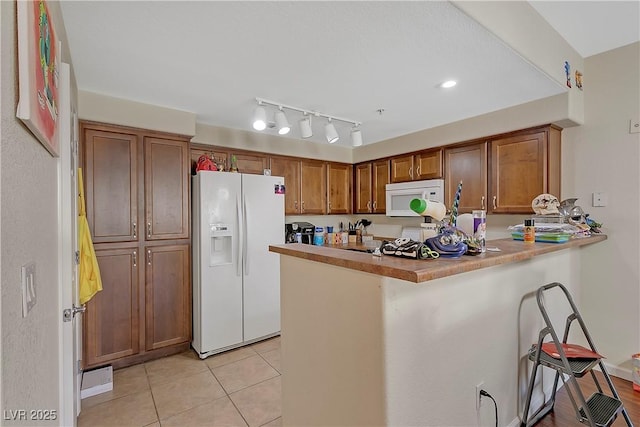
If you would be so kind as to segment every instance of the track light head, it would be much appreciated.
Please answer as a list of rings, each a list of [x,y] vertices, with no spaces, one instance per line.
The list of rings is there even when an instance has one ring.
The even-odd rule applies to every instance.
[[[253,119],[253,128],[256,130],[263,130],[265,129],[267,124],[266,121],[266,113],[264,108],[263,108],[260,103],[256,108],[254,112]]]
[[[356,127],[353,127],[351,131],[351,136],[352,146],[357,147],[357,146],[361,146],[363,143],[361,130]]]
[[[283,111],[281,109],[278,111],[276,111],[275,116],[275,124],[279,134],[282,135],[288,134],[290,130],[290,125]]]
[[[328,122],[325,126],[325,133],[327,141],[331,144],[335,143],[339,140],[339,136],[330,118]]]
[[[305,114],[305,115],[300,121],[299,120],[301,137],[304,138],[310,138],[313,134],[311,126],[311,118]]]

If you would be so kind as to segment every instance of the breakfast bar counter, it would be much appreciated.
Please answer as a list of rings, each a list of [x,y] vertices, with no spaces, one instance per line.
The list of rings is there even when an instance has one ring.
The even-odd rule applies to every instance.
[[[507,239],[488,241],[487,246],[501,251],[457,258],[414,260],[304,244],[274,245],[269,250],[280,254],[281,298],[282,416],[283,426],[378,426],[452,426],[495,425],[494,409],[490,399],[482,399],[480,408],[476,408],[476,387],[479,383],[497,401],[499,426],[519,425],[531,364],[527,358],[527,350],[536,341],[543,324],[535,299],[535,290],[550,282],[562,282],[578,302],[581,285],[581,252],[590,250],[590,245],[605,240],[606,236],[598,235],[562,243],[528,243]],[[532,400],[532,408],[553,385],[553,376],[543,374]],[[554,313],[556,302],[550,301],[551,318],[564,320],[565,314]]]
[[[565,243],[526,243],[511,239],[504,239],[492,240],[487,243],[487,248],[498,248],[500,251],[488,251],[483,254],[472,256],[463,256],[459,258],[445,258],[417,260],[392,256],[374,256],[369,253],[357,251],[358,246],[354,244],[341,245],[321,246],[302,244],[292,244],[271,246],[270,250],[281,254],[356,270],[404,280],[411,282],[418,283],[497,265],[525,260],[535,256],[566,249],[596,243],[606,239],[606,235],[599,234],[584,238],[573,239]]]

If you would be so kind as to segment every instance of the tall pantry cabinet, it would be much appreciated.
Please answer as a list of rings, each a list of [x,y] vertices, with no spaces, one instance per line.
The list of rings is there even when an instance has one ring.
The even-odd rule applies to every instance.
[[[88,220],[102,277],[103,290],[88,302],[83,331],[84,367],[91,368],[108,364],[121,367],[188,349],[191,336],[190,238],[189,217],[189,143],[187,137],[132,128],[83,121],[81,129],[83,147],[82,158]]]

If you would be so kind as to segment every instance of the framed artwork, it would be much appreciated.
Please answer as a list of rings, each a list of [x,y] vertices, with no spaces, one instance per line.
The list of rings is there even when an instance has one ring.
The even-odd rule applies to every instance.
[[[59,101],[58,84],[61,44],[58,40],[47,2],[43,0],[17,1],[18,19],[18,56],[19,100],[16,116],[23,121],[30,130],[50,153],[56,158],[59,154]]]

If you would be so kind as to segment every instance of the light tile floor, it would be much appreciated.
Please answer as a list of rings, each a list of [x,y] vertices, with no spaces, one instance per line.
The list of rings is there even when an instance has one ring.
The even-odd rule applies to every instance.
[[[78,420],[78,427],[117,426],[157,427],[172,426],[225,426],[276,427],[281,426],[281,395],[280,336],[248,346],[209,357],[201,361],[194,350],[115,371],[113,391],[82,399],[82,410]]]

